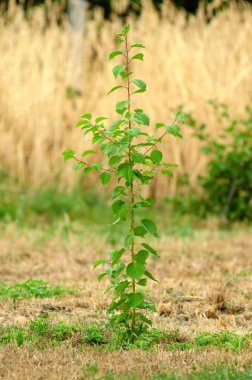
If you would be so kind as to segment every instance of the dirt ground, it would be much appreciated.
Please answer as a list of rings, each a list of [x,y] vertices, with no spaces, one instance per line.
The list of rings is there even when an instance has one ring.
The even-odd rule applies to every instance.
[[[252,233],[246,228],[239,228],[229,232],[220,232],[215,229],[196,232],[193,238],[187,239],[162,235],[160,240],[153,243],[161,251],[161,258],[151,260],[151,271],[161,282],[149,284],[148,294],[157,306],[157,312],[153,314],[154,326],[164,329],[179,329],[181,335],[189,338],[204,331],[215,332],[230,330],[242,334],[252,333]],[[0,299],[0,321],[2,325],[12,324],[23,325],[46,310],[50,312],[50,321],[58,321],[73,322],[81,319],[91,323],[99,321],[103,323],[106,316],[106,309],[111,296],[103,294],[107,281],[97,282],[97,275],[100,269],[93,270],[92,264],[109,249],[104,237],[90,234],[82,238],[70,233],[68,240],[56,235],[42,240],[39,229],[19,231],[13,224],[1,231],[0,242],[0,279],[8,283],[24,281],[30,278],[48,281],[51,285],[58,284],[75,287],[79,292],[74,295],[67,295],[60,298],[19,300],[15,309],[10,301]],[[167,351],[158,346],[150,351],[133,350],[129,351],[122,350],[109,352],[92,347],[61,346],[47,350],[40,350],[34,347],[9,345],[0,347],[0,379],[34,380],[45,379],[82,379],[83,367],[88,363],[98,363],[101,373],[111,370],[118,375],[128,372],[133,372],[143,379],[155,372],[173,372],[181,374],[206,364],[213,365],[222,362],[234,363],[241,368],[252,363],[252,352],[234,353],[211,348],[200,351]]]

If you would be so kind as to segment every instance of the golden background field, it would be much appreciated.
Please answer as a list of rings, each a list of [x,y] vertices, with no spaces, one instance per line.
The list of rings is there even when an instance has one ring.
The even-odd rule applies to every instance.
[[[17,7],[12,18],[8,23],[2,15],[0,22],[0,167],[11,175],[37,186],[56,180],[61,186],[74,185],[79,177],[73,172],[71,164],[64,165],[62,155],[63,149],[72,148],[80,152],[89,146],[89,142],[80,138],[81,134],[75,125],[81,113],[88,112],[113,118],[116,116],[114,109],[115,102],[122,99],[123,94],[119,92],[107,97],[106,93],[115,83],[111,72],[112,64],[108,62],[108,53],[115,48],[114,34],[121,29],[120,20],[104,21],[98,12],[93,19],[87,20],[85,37],[83,41],[84,50],[82,95],[73,100],[66,97],[67,78],[69,77],[69,55],[71,51],[69,44],[69,30],[66,21],[60,28],[55,21],[45,29],[42,9],[33,10],[28,23],[24,18],[21,11]],[[135,76],[144,79],[148,85],[148,92],[136,97],[136,105],[141,105],[149,115],[153,123],[157,121],[169,122],[172,118],[173,109],[182,103],[187,111],[191,111],[199,122],[206,122],[214,133],[218,133],[221,127],[207,101],[214,98],[230,105],[231,115],[235,117],[244,115],[244,106],[251,101],[252,83],[252,51],[251,47],[252,35],[252,9],[245,6],[237,8],[233,6],[227,11],[220,14],[207,25],[201,12],[186,23],[184,13],[170,6],[160,19],[147,0],[142,16],[138,19],[130,20],[132,28],[131,39],[135,42],[141,42],[146,45],[145,62],[137,62],[134,69]],[[183,126],[184,141],[177,141],[171,136],[167,143],[166,158],[182,165],[179,172],[189,172],[190,180],[194,185],[198,175],[204,168],[206,159],[200,151],[199,142],[191,137],[189,127]],[[174,193],[177,187],[177,180],[160,179],[162,187],[158,186],[159,191]]]

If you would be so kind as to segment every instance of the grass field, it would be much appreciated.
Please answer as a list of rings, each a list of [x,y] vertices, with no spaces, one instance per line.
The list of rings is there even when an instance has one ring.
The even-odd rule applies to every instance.
[[[161,240],[153,243],[160,249],[161,259],[151,261],[152,272],[161,282],[150,286],[147,291],[158,310],[153,314],[154,328],[152,335],[124,348],[119,348],[106,325],[106,310],[110,296],[104,292],[106,280],[99,283],[96,278],[99,271],[92,268],[93,262],[102,256],[120,236],[120,231],[107,231],[103,224],[101,207],[95,223],[83,217],[83,222],[79,219],[59,218],[49,222],[36,220],[33,225],[11,221],[1,225],[0,240],[0,325],[0,377],[4,379],[130,379],[181,379],[246,380],[252,378],[252,295],[251,291],[252,267],[252,238],[251,227],[239,225],[228,231],[218,229],[215,219],[199,223],[177,221],[173,227],[174,220],[168,213],[159,212],[158,218],[162,228]]]

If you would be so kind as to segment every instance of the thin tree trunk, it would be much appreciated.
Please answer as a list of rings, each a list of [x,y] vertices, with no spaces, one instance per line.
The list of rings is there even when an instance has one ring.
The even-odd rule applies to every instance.
[[[224,225],[227,226],[228,222],[228,216],[230,209],[233,197],[237,189],[238,185],[236,180],[234,180],[230,188],[227,198],[223,213],[223,215]]]
[[[67,65],[66,79],[67,85],[74,93],[80,95],[83,87],[83,42],[84,38],[85,16],[85,0],[69,0],[68,8],[69,24],[69,53]]]

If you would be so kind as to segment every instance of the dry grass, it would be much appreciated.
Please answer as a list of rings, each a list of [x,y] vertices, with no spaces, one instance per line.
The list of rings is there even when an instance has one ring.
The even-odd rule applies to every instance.
[[[89,363],[99,363],[100,375],[104,374],[107,371],[112,371],[120,376],[127,372],[137,374],[139,379],[145,380],[148,376],[156,372],[170,372],[181,373],[181,366],[189,371],[193,369],[199,368],[207,364],[220,364],[219,351],[215,350],[211,352],[207,351],[199,353],[189,352],[168,352],[162,351],[152,352],[126,351],[122,353],[119,351],[111,353],[105,352],[98,353],[95,349],[89,348],[82,352],[73,347],[66,349],[61,347],[56,349],[44,352],[34,349],[19,350],[19,348],[5,349],[3,354],[0,350],[0,373],[3,378],[7,380],[26,380],[30,379],[39,380],[43,379],[54,380],[62,379],[63,380],[94,380],[94,377],[81,376],[83,372],[82,368]],[[235,354],[238,368],[251,364],[251,353]],[[221,358],[224,363],[231,363],[235,356],[224,351]]]
[[[204,331],[217,332],[224,330],[231,330],[241,334],[251,332],[252,310],[251,277],[246,270],[252,267],[251,251],[252,237],[248,232],[240,230],[235,233],[222,235],[214,230],[197,234],[194,240],[183,240],[176,238],[163,236],[159,244],[162,253],[160,261],[153,260],[151,264],[153,273],[161,280],[159,285],[152,284],[150,290],[159,311],[154,314],[154,325],[161,328],[180,329],[181,335],[189,338]],[[78,296],[67,295],[60,299],[30,300],[18,300],[16,309],[7,301],[0,301],[0,323],[5,324],[18,324],[23,325],[33,318],[48,310],[50,321],[74,322],[83,319],[90,323],[104,320],[106,307],[110,297],[103,294],[104,283],[99,284],[96,279],[96,272],[92,270],[92,263],[104,254],[103,250],[107,248],[102,237],[98,239],[90,235],[80,242],[75,235],[70,235],[69,241],[63,241],[56,237],[50,239],[42,245],[38,242],[41,232],[36,230],[21,233],[14,226],[10,226],[1,234],[0,243],[1,279],[10,283],[31,278],[43,279],[55,284],[75,286],[80,292]],[[127,371],[133,372],[143,379],[153,372],[175,372],[181,374],[206,364],[213,365],[222,362],[232,363],[236,359],[236,365],[241,368],[252,363],[252,352],[238,353],[226,352],[214,349],[208,349],[201,351],[177,351],[167,352],[161,345],[150,352],[136,350],[125,352],[117,351],[111,352],[101,351],[91,347],[80,348],[76,346],[66,345],[42,351],[34,347],[24,346],[20,348],[11,345],[0,348],[0,376],[5,379],[75,379],[80,378],[83,366],[88,363],[95,362],[99,364],[101,372],[112,370],[119,375]]]
[[[74,126],[79,114],[88,111],[114,117],[112,106],[116,100],[116,95],[106,96],[107,91],[114,83],[107,57],[113,46],[114,33],[122,28],[119,21],[104,22],[99,14],[87,22],[86,35],[83,43],[84,51],[82,96],[72,101],[66,98],[65,92],[67,84],[70,48],[67,24],[60,29],[54,22],[45,31],[42,10],[38,9],[31,16],[30,25],[24,20],[21,11],[17,9],[11,22],[6,24],[2,16],[0,20],[0,134],[0,157],[1,169],[7,170],[10,174],[30,181],[34,186],[51,182],[55,178],[63,185],[72,185],[77,177],[72,171],[71,165],[63,166],[61,152],[68,147],[73,147],[81,152],[88,143],[80,139],[80,133]],[[218,132],[220,127],[215,118],[212,109],[205,103],[209,99],[215,98],[229,104],[233,116],[242,115],[245,104],[249,103],[251,94],[252,61],[252,52],[250,48],[252,37],[252,9],[245,6],[239,9],[232,7],[206,25],[200,13],[186,24],[183,11],[176,11],[171,5],[160,20],[146,0],[143,14],[139,20],[129,20],[132,25],[132,40],[142,42],[147,46],[145,62],[137,64],[136,75],[141,77],[148,83],[149,91],[138,98],[151,117],[152,121],[170,121],[173,107],[183,103],[188,111],[193,111],[199,121],[207,121],[213,133]],[[191,138],[185,127],[184,142],[176,142],[172,137],[167,144],[167,159],[181,164],[181,171],[189,171],[192,184],[204,167],[205,161],[199,150],[199,143]],[[158,191],[176,192],[177,181],[168,182],[164,179],[158,179],[164,183],[158,187]]]

